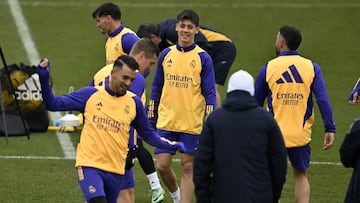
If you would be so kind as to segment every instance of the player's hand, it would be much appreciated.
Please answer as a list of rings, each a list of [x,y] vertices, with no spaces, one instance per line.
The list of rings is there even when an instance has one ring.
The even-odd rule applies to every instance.
[[[160,137],[160,139],[172,145],[176,144],[176,141],[172,141],[165,138],[164,137]]]
[[[331,132],[326,132],[324,137],[323,150],[327,150],[327,149],[331,148],[332,144],[333,145],[335,138],[335,134]]]
[[[46,68],[49,66],[49,60],[46,58],[43,59],[39,62],[38,67],[45,69]]]
[[[178,151],[181,151],[179,152],[183,153],[187,150],[186,149],[183,143],[181,142],[176,142],[175,145]]]
[[[162,137],[160,139],[164,141],[169,143],[170,144],[175,146],[177,150],[178,150],[183,153],[184,151],[185,153],[186,149],[183,143],[181,142],[172,141]]]
[[[126,162],[125,169],[128,170],[134,166],[135,164],[135,159],[137,155],[137,147],[134,148],[130,149],[129,150],[126,158]]]
[[[349,96],[350,100],[349,98],[349,103],[352,105],[358,104],[360,101],[360,94],[359,96],[358,92],[353,92],[355,93],[351,94],[350,98]]]

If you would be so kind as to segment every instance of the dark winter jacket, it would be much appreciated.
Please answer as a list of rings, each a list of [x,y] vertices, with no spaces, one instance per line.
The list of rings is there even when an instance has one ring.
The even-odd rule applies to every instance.
[[[340,156],[342,164],[346,167],[350,167],[354,168],[352,176],[350,181],[345,199],[345,203],[360,203],[360,119],[358,119],[353,122],[349,132],[346,135],[340,148]]]
[[[258,203],[266,203],[277,202],[280,196],[286,178],[287,164],[287,153],[280,130],[272,115],[259,106],[256,101],[248,92],[237,90],[229,93],[221,108],[217,109],[209,115],[205,123],[200,139],[197,153],[195,154],[193,177],[195,185],[195,192],[198,203],[208,203],[212,202],[219,203],[227,202]]]

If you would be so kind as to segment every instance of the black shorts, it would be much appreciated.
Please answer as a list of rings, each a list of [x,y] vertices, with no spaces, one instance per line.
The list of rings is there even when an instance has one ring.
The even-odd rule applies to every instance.
[[[230,69],[235,59],[236,55],[236,49],[234,43],[225,41],[220,41],[216,42],[210,42],[212,45],[212,54],[211,54],[213,62],[214,67],[215,77],[216,84],[220,85],[224,85],[225,82]]]

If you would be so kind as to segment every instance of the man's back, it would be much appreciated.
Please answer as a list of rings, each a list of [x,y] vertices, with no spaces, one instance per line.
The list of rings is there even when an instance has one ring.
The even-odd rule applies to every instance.
[[[217,109],[210,115],[205,123],[198,147],[198,152],[195,157],[194,166],[194,178],[198,202],[206,202],[206,199],[210,197],[208,184],[212,184],[212,191],[214,202],[272,202],[274,196],[279,196],[281,192],[282,186],[285,181],[287,164],[286,159],[286,149],[279,128],[271,114],[259,107],[255,99],[249,95],[241,91],[237,91],[231,93],[223,103],[222,108]],[[212,169],[213,173],[209,173]]]

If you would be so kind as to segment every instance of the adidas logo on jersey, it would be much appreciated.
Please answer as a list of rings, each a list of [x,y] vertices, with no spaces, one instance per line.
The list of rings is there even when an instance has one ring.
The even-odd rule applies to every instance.
[[[291,83],[293,83],[295,80],[295,83],[303,83],[303,81],[299,73],[294,65],[290,65],[292,66],[289,66],[289,70],[286,71],[282,73],[282,77],[279,78],[276,82],[276,84]],[[285,82],[284,80],[285,78]]]

